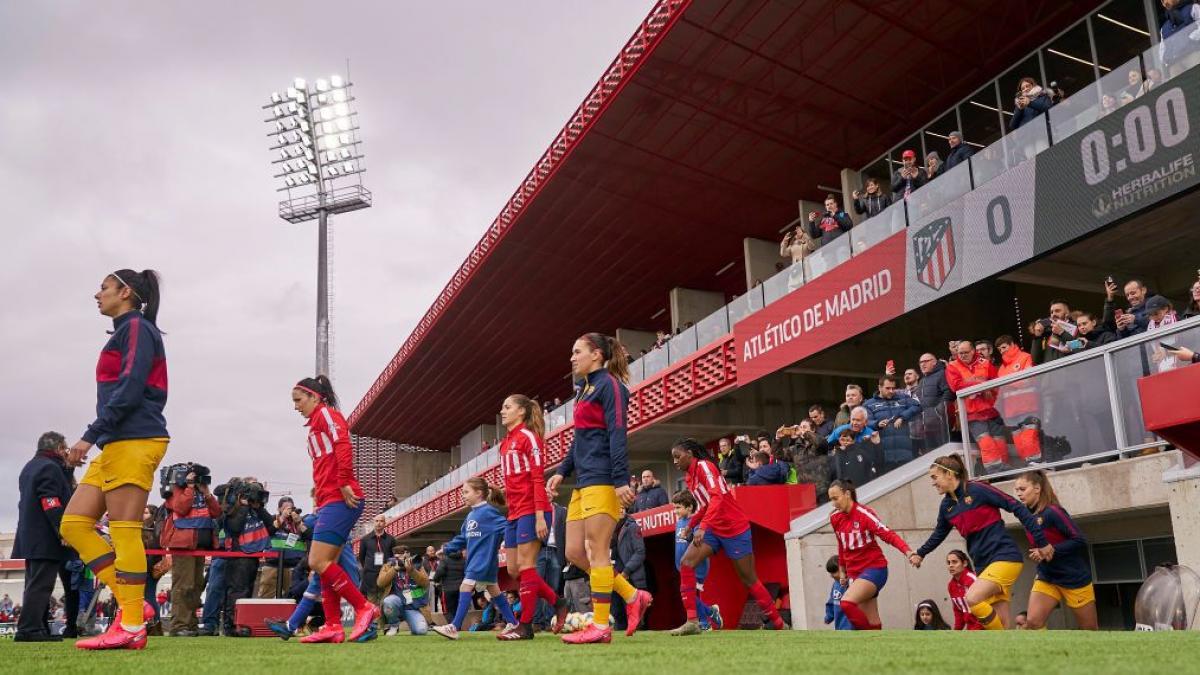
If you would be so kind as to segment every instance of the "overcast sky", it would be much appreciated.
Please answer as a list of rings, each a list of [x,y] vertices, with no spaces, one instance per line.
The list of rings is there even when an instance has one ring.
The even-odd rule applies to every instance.
[[[0,532],[15,529],[18,473],[43,430],[59,430],[73,443],[95,415],[95,361],[111,325],[90,299],[105,274],[118,268],[157,268],[165,279],[159,325],[165,331],[171,389],[166,414],[173,439],[165,462],[198,461],[211,466],[217,480],[250,473],[266,481],[274,496],[289,491],[307,496],[311,476],[301,419],[290,407],[290,384],[313,371],[316,225],[291,225],[279,219],[262,103],[298,75],[314,79],[351,68],[375,207],[338,218],[334,228],[334,380],[348,415],[534,163],[648,12],[653,0],[525,0],[506,2],[77,2],[14,0],[0,3],[0,194],[4,208],[0,276],[8,300],[0,307],[0,411]]]

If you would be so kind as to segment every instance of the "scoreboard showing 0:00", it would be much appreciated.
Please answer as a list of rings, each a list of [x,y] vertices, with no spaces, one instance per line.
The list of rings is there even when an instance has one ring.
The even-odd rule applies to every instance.
[[[1148,159],[1154,154],[1159,144],[1165,148],[1171,148],[1184,141],[1189,135],[1190,128],[1184,91],[1177,87],[1162,94],[1156,102],[1152,112],[1149,105],[1137,106],[1128,111],[1124,119],[1123,132],[1109,136],[1102,130],[1093,131],[1082,138],[1080,147],[1084,176],[1088,185],[1096,185],[1108,178],[1113,169],[1119,174],[1127,169]]]

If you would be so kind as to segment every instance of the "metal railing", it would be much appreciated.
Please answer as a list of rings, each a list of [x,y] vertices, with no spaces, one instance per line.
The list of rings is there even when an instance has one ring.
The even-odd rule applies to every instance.
[[[995,415],[992,422],[980,420],[961,425],[963,447],[968,448],[968,473],[973,478],[992,479],[1015,474],[1033,467],[1050,467],[1113,458],[1167,445],[1145,429],[1136,382],[1139,378],[1191,364],[1180,363],[1161,348],[1160,341],[1200,349],[1200,317],[1195,317],[1114,342],[1068,355],[1030,369],[961,390],[957,393],[958,420],[968,420],[967,406],[973,402],[977,408],[976,417]]]

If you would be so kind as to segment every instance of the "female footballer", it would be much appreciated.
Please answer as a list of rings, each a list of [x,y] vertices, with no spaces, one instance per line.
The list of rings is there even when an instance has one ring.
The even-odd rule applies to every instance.
[[[147,642],[145,623],[154,616],[154,610],[143,598],[147,568],[142,536],[142,516],[158,465],[166,453],[169,440],[164,413],[167,396],[167,370],[162,335],[156,324],[159,302],[159,278],[156,271],[122,269],[105,276],[95,297],[100,313],[112,319],[113,328],[96,366],[97,389],[96,418],[70,450],[68,460],[72,466],[81,466],[92,446],[99,446],[101,452],[89,465],[63,514],[60,534],[103,583],[111,588],[119,608],[107,632],[75,643],[78,648],[92,650],[121,649],[143,649]],[[107,511],[112,546],[97,533],[94,525]]]
[[[623,577],[614,575],[610,553],[611,541],[622,507],[631,505],[636,495],[629,486],[629,471],[626,441],[629,392],[625,385],[628,380],[627,354],[623,345],[612,337],[590,332],[575,341],[570,359],[577,390],[573,412],[574,434],[571,447],[556,473],[547,481],[546,488],[551,496],[557,496],[562,481],[574,473],[578,473],[568,509],[566,529],[566,558],[589,576],[593,603],[593,622],[583,630],[563,636],[562,641],[571,644],[610,642],[612,630],[609,624],[611,597],[614,588],[625,601],[628,621],[626,636],[633,635],[652,599],[649,593],[635,588]]]
[[[953,630],[982,630],[982,626],[971,612],[966,600],[967,592],[977,579],[966,552],[954,548],[947,555],[947,567],[950,577],[947,588],[948,594],[952,604],[954,615],[954,623]]]

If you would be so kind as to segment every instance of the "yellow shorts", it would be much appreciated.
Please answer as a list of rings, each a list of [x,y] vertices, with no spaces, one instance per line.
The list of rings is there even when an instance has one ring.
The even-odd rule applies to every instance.
[[[149,492],[155,483],[155,471],[166,453],[169,438],[151,438],[149,439],[135,439],[112,442],[103,447],[100,453],[89,464],[80,484],[92,485],[106,492],[125,485],[134,485]]]
[[[997,561],[990,564],[978,575],[978,579],[987,580],[1000,586],[1000,592],[993,595],[986,601],[992,604],[999,602],[1008,602],[1011,598],[1011,589],[1023,569],[1023,562]]]
[[[1039,579],[1033,583],[1032,591],[1052,598],[1058,601],[1065,601],[1067,607],[1074,609],[1095,602],[1094,586],[1090,583],[1083,587],[1075,588],[1067,588],[1046,582]]]
[[[575,489],[572,494],[567,513],[567,522],[583,520],[592,516],[603,514],[611,517],[615,521],[619,519],[621,505],[616,493],[615,487],[610,485],[595,485]]]

